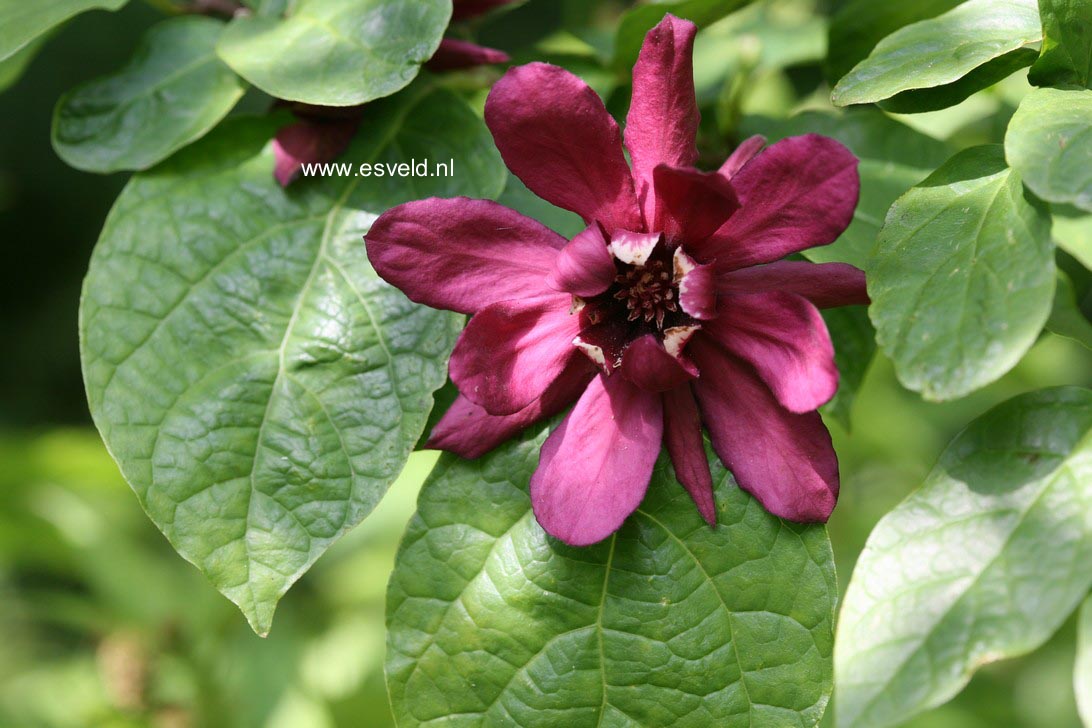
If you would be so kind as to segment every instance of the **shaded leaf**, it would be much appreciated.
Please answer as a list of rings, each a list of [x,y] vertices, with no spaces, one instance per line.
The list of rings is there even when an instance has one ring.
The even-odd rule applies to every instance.
[[[805,526],[779,521],[739,489],[718,462],[713,463],[720,525],[715,530],[706,525],[662,458],[644,503],[615,536],[593,547],[578,550],[547,537],[532,515],[525,487],[538,460],[541,436],[507,444],[476,462],[445,454],[425,485],[400,550],[388,592],[387,676],[394,711],[400,725],[476,726],[481,725],[540,726],[547,715],[551,726],[813,726],[821,717],[830,687],[831,622],[836,593],[830,543],[822,526]]]
[[[7,59],[16,53],[36,38],[78,14],[94,9],[117,10],[126,4],[128,0],[9,0],[0,4],[0,61]]]
[[[150,517],[178,550],[244,611],[256,631],[267,633],[277,600],[338,537],[365,517],[397,476],[425,425],[434,392],[446,380],[446,360],[459,326],[459,317],[413,304],[379,279],[367,262],[362,236],[378,214],[395,204],[427,195],[496,197],[505,178],[502,164],[482,121],[454,94],[420,89],[372,107],[347,158],[389,164],[411,158],[456,159],[458,177],[306,179],[286,194],[274,180],[270,143],[278,120],[236,120],[128,185],[109,216],[85,280],[80,327],[84,376],[95,424]]]
[[[1088,87],[1092,82],[1092,0],[1038,0],[1044,36],[1041,54],[1029,73],[1031,83],[1041,86],[1057,86],[1069,84]]]
[[[353,106],[389,95],[409,84],[436,50],[451,16],[451,0],[298,0],[285,20],[260,14],[232,19],[217,48],[224,61],[245,79],[272,96],[284,99],[326,106]]]
[[[48,32],[34,39],[12,55],[0,62],[0,93],[18,82],[30,64],[36,57],[39,51],[50,36]]]
[[[836,420],[848,431],[851,427],[850,416],[853,404],[876,351],[875,332],[868,317],[867,310],[863,305],[825,309],[822,313],[835,347],[835,361],[839,374],[839,386],[834,398],[825,407],[823,412]]]
[[[1073,285],[1068,276],[1063,271],[1058,270],[1058,277],[1053,307],[1046,325],[1047,329],[1054,333],[1077,341],[1092,350],[1092,322],[1084,314],[1079,307]]]
[[[578,215],[553,205],[534,194],[514,175],[509,175],[504,191],[498,200],[502,204],[538,221],[570,240],[585,229],[586,225]]]
[[[57,154],[72,167],[93,172],[146,169],[205,134],[230,112],[245,90],[245,84],[216,57],[215,48],[224,24],[207,17],[179,17],[163,22],[148,32],[126,69],[82,85],[60,98],[53,117],[52,142]]]
[[[1006,167],[1000,146],[979,146],[961,152],[897,201],[889,211],[874,254],[867,266],[871,316],[880,346],[893,361],[901,383],[931,400],[956,399],[997,379],[1013,367],[1036,340],[1051,310],[1055,283],[1054,249],[1050,236],[1050,218],[1042,205],[1026,196],[1018,175]]]
[[[1092,580],[1092,456],[1092,390],[1060,388],[1020,395],[980,417],[951,443],[921,487],[878,523],[861,555],[847,591],[838,628],[835,657],[838,726],[876,728],[895,725],[954,696],[983,663],[1030,652],[1047,640],[1085,597]]]
[[[1085,268],[1092,271],[1092,215],[1082,215],[1074,216],[1055,214],[1053,218],[1053,234],[1058,247],[1064,250],[1083,264]]]
[[[1005,139],[1005,151],[1009,164],[1019,172],[1025,183],[1036,195],[1053,203],[1070,204],[1087,211],[1092,211],[1092,90],[1065,90],[1042,88],[1033,91],[1024,98],[1011,121]]]

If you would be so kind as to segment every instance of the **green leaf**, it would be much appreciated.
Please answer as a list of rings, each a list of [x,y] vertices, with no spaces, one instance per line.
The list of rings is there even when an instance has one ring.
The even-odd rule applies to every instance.
[[[898,200],[889,212],[867,269],[872,319],[880,346],[893,361],[900,382],[932,401],[958,398],[997,379],[1013,367],[1036,340],[1051,310],[1055,283],[1054,249],[1050,236],[1050,219],[1042,204],[1027,197],[1017,174],[1006,167],[1001,147],[990,145],[964,150]]]
[[[850,416],[853,404],[876,351],[875,332],[868,317],[867,310],[864,306],[850,306],[823,310],[822,314],[835,347],[835,363],[839,373],[839,385],[834,397],[822,410],[837,421],[848,431],[851,425]]]
[[[879,522],[860,557],[846,594],[838,628],[835,655],[837,721],[839,726],[879,728],[898,724],[955,696],[981,664],[1030,652],[1048,639],[1085,596],[1092,580],[1092,458],[1092,390],[1061,388],[1020,395],[985,414],[953,440],[921,487]]]
[[[1046,326],[1051,332],[1077,341],[1092,350],[1092,324],[1079,307],[1073,285],[1069,277],[1061,270],[1057,270],[1058,277],[1053,307]]]
[[[569,239],[573,238],[587,227],[580,217],[574,213],[555,206],[534,194],[514,175],[509,175],[504,191],[498,200],[502,204],[538,221]]]
[[[27,68],[37,55],[51,34],[47,33],[36,38],[14,54],[6,59],[0,62],[0,92],[8,89],[20,80]]]
[[[670,0],[636,7],[623,14],[615,38],[614,64],[616,68],[627,71],[633,66],[637,59],[646,34],[662,20],[667,13],[693,22],[701,28],[729,15],[754,1],[752,0]]]
[[[392,94],[409,84],[436,50],[451,17],[451,0],[299,0],[287,19],[256,15],[232,19],[217,48],[224,61],[245,79],[272,96],[284,99],[327,106],[353,106]]]
[[[1024,98],[1011,121],[1005,139],[1005,152],[1010,165],[1021,174],[1025,184],[1038,196],[1053,203],[1070,204],[1087,211],[1092,211],[1092,90],[1065,90],[1042,88],[1033,91]]]
[[[497,197],[505,178],[502,163],[481,120],[451,92],[419,90],[372,106],[346,159],[381,163],[454,158],[459,176],[438,178],[330,178],[301,181],[287,193],[274,182],[270,140],[278,120],[234,120],[153,170],[133,178],[109,215],[85,281],[80,325],[84,376],[93,417],[106,443],[151,518],[177,549],[242,609],[256,632],[268,633],[276,602],[331,543],[369,514],[403,466],[429,415],[433,393],[446,380],[446,360],[462,319],[413,304],[379,279],[367,262],[362,236],[379,213],[403,201],[431,195]]]
[[[86,83],[65,95],[57,104],[53,119],[52,140],[55,151],[67,164],[82,170],[101,173],[148,168],[207,133],[227,115],[245,91],[245,84],[216,57],[215,46],[225,25],[211,18],[191,16],[170,19],[150,29],[129,65],[118,73]]]
[[[908,114],[942,110],[959,104],[977,92],[990,87],[1002,81],[1018,71],[1031,65],[1039,55],[1033,48],[1020,48],[1014,51],[1004,54],[972,70],[957,81],[933,88],[923,88],[902,92],[889,99],[880,102],[881,107],[889,112]]]
[[[1077,657],[1074,676],[1074,684],[1079,712],[1085,727],[1092,727],[1092,595],[1085,600],[1080,612],[1078,632]]]
[[[1063,249],[1083,264],[1085,268],[1092,270],[1092,215],[1072,216],[1055,214],[1053,218],[1053,234],[1059,248]]]
[[[74,16],[93,9],[117,10],[126,4],[129,0],[8,0],[0,4],[0,61],[9,58],[33,40]]]
[[[1092,82],[1092,0],[1038,0],[1044,35],[1041,55],[1029,72],[1029,79],[1034,85],[1047,86],[1075,85],[1088,87]]]
[[[881,41],[867,58],[852,69],[833,89],[832,99],[836,106],[878,102],[915,89],[931,89],[936,96],[935,104],[921,94],[909,98],[912,111],[939,108],[965,98],[974,91],[990,85],[1019,67],[1019,62],[1028,65],[1035,56],[1018,53],[1024,46],[1042,39],[1042,32],[1035,0],[969,0],[945,14],[904,27]],[[963,79],[978,69],[976,73],[954,90],[942,88]],[[1000,77],[994,69],[982,67],[995,61],[1005,73]]]
[[[507,444],[472,463],[445,454],[425,485],[400,550],[388,592],[387,679],[394,711],[400,726],[592,726],[754,727],[813,726],[821,718],[830,688],[831,624],[836,588],[830,544],[824,528],[781,522],[740,490],[717,461],[713,466],[720,525],[714,530],[704,523],[663,458],[657,467],[645,502],[616,535],[589,549],[570,548],[546,536],[532,515],[526,489],[542,440],[541,436]]]
[[[866,58],[881,40],[904,26],[934,17],[950,10],[960,4],[964,0],[916,0],[912,2],[878,2],[874,0],[850,0],[832,17],[828,35],[826,70],[826,77],[832,84],[847,74],[853,67]]]

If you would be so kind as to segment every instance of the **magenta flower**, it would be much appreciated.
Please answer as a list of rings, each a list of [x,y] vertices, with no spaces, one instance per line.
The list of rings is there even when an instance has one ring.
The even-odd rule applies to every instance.
[[[695,170],[698,121],[692,74],[693,25],[669,15],[648,34],[634,72],[632,102],[624,135],[633,170],[627,164],[619,128],[593,90],[562,68],[540,63],[513,68],[493,87],[484,113],[509,169],[540,197],[582,216],[589,227],[569,242],[530,218],[488,200],[434,198],[400,205],[379,217],[366,237],[368,253],[377,273],[419,303],[473,315],[450,359],[450,373],[461,394],[431,434],[430,444],[473,459],[533,424],[576,404],[545,443],[529,489],[535,515],[545,531],[572,545],[592,544],[613,533],[642,501],[663,442],[678,477],[709,524],[716,524],[713,484],[701,434],[704,425],[716,452],[741,486],[777,516],[799,521],[825,521],[834,507],[839,486],[837,459],[817,409],[834,395],[838,382],[830,338],[817,307],[867,303],[863,273],[850,265],[782,261],[786,255],[834,241],[850,222],[858,197],[857,159],[838,142],[815,134],[786,139],[763,150],[763,138],[748,139],[715,173]]]

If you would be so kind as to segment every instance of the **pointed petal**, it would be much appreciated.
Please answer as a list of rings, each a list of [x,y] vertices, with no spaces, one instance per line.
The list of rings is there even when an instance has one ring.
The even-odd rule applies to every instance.
[[[731,180],[742,206],[715,234],[692,249],[691,253],[702,260],[713,261],[719,270],[732,270],[774,261],[801,250],[831,243],[844,231],[851,221],[859,193],[858,160],[846,147],[831,138],[810,134],[785,139],[769,147],[744,166]]]
[[[703,241],[718,230],[739,209],[740,204],[730,181],[716,172],[708,173],[689,168],[660,165],[654,169],[655,216],[651,228],[663,231],[669,241],[691,243]]]
[[[766,145],[766,138],[760,135],[756,135],[747,139],[737,147],[719,169],[718,173],[729,180],[737,174],[739,170],[755,157]]]
[[[567,294],[552,293],[532,298],[504,301],[490,305],[474,315],[456,343],[449,365],[451,378],[461,393],[492,415],[513,415],[539,398],[579,352],[571,343],[579,331],[579,317],[569,313],[570,298]]]
[[[647,334],[632,342],[626,349],[623,355],[620,373],[633,384],[648,392],[663,392],[680,386],[698,376],[698,371],[692,362],[684,358],[676,358],[668,353],[661,342],[653,334]]]
[[[474,313],[495,302],[553,292],[545,283],[565,239],[538,222],[491,201],[464,198],[444,199],[432,198],[403,204],[388,211],[377,219],[365,237],[370,261],[380,276],[404,292],[410,299],[433,307],[467,313]]]
[[[604,292],[611,284],[617,274],[616,267],[607,242],[599,225],[592,224],[568,243],[557,257],[554,268],[546,282],[555,290],[567,292],[580,297],[592,297]]]
[[[434,72],[461,70],[478,66],[507,63],[511,58],[504,52],[465,41],[451,38],[444,38],[433,56],[424,64],[426,68]]]
[[[612,534],[639,505],[645,494],[660,450],[663,427],[661,396],[641,391],[620,376],[607,377],[601,374],[592,381],[574,408],[543,445],[539,465],[530,482],[530,497],[537,520],[549,534],[571,545],[582,546],[598,542]]]
[[[630,153],[638,196],[647,219],[653,216],[653,171],[658,165],[691,166],[697,161],[696,137],[700,116],[696,101],[693,73],[693,46],[697,26],[669,14],[647,34],[637,62],[633,70],[633,90],[631,103],[626,122],[625,143]]]
[[[427,444],[427,448],[447,450],[468,459],[478,458],[535,423],[558,414],[578,398],[595,374],[595,369],[588,363],[577,358],[558,376],[541,397],[517,413],[502,416],[492,415],[460,394],[432,431]]]
[[[824,321],[818,310],[804,298],[789,293],[769,292],[758,294],[735,294],[724,297],[722,315],[714,321],[707,323],[703,329],[726,349],[751,364],[773,392],[783,407],[793,412],[802,413],[815,410],[833,397],[837,389],[839,377],[834,361],[834,349]]]
[[[274,175],[282,187],[286,187],[299,176],[304,164],[309,164],[329,162],[335,159],[348,147],[360,124],[360,118],[325,121],[316,121],[302,120],[281,128],[277,132],[274,140],[273,149],[275,162]]]
[[[684,312],[697,319],[710,319],[716,316],[717,302],[716,280],[714,266],[698,264],[680,248],[674,253],[674,265],[675,279],[679,288],[679,302]]]
[[[863,271],[851,265],[840,263],[814,263],[799,261],[778,261],[767,265],[751,267],[722,274],[718,278],[718,290],[723,293],[782,291],[803,296],[820,308],[826,308],[851,305],[868,305],[870,301],[867,294],[865,275]]]
[[[664,441],[672,461],[677,480],[683,485],[694,501],[702,517],[712,526],[716,526],[716,512],[712,477],[703,441],[700,417],[691,388],[687,385],[663,393],[664,421]]]
[[[794,414],[784,409],[750,367],[722,350],[703,336],[698,336],[689,347],[704,375],[692,384],[716,453],[733,474],[741,488],[755,496],[769,512],[786,519],[802,522],[825,522],[834,508],[839,488],[838,463],[830,437],[818,413]]]
[[[643,223],[634,192],[632,179],[622,150],[620,130],[598,95],[576,76],[556,66],[537,62],[510,69],[490,92],[485,109],[485,118],[507,166],[534,193],[555,205],[579,214],[588,223],[599,221],[609,233],[619,229],[642,229]]]

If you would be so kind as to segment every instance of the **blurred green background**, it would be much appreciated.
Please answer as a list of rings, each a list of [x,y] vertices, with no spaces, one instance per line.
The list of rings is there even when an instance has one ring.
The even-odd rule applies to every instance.
[[[66,168],[48,145],[53,102],[68,87],[123,65],[144,30],[163,16],[137,0],[119,14],[91,13],[78,18],[52,37],[21,80],[0,95],[0,227],[5,231],[7,257],[0,294],[0,389],[0,727],[184,726],[390,726],[382,675],[384,591],[399,537],[436,454],[419,452],[374,515],[327,554],[284,600],[270,638],[256,638],[239,613],[174,552],[143,514],[90,424],[79,374],[76,322],[80,281],[103,218],[126,177],[94,177]],[[843,472],[842,498],[830,527],[843,588],[866,537],[877,520],[920,482],[948,440],[972,418],[1017,393],[1057,384],[1092,385],[1092,353],[1067,339],[1046,334],[1021,364],[1000,382],[958,403],[928,404],[899,387],[886,360],[873,363],[854,407],[852,433],[832,423]],[[804,0],[770,0],[707,31],[699,45],[697,74],[713,135],[709,155],[722,154],[735,132],[761,116],[785,117],[798,108],[825,105],[820,65],[825,52],[826,14],[835,4]],[[1078,727],[1071,685],[1074,627],[1068,623],[1045,648],[1026,658],[987,666],[955,701],[912,722],[914,728]],[[480,27],[482,41],[511,51],[518,60],[549,58],[583,74],[615,109],[625,107],[624,89],[600,61],[624,2],[534,0]],[[1012,80],[953,109],[909,120],[927,133],[963,144],[997,141],[1024,85]],[[245,105],[260,109],[267,100],[251,97]]]

